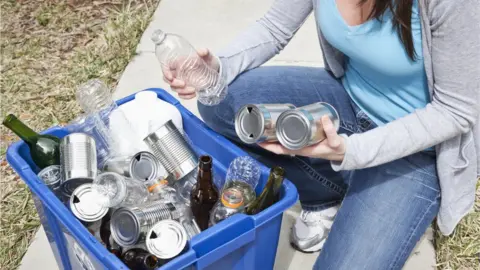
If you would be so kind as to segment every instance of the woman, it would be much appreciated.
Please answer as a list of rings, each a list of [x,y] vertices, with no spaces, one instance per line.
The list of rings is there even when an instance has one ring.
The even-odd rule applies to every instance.
[[[477,0],[448,1],[440,0],[276,0],[268,12],[216,57],[205,50],[199,50],[199,54],[230,83],[226,99],[218,105],[210,107],[199,104],[199,110],[205,122],[213,129],[234,141],[267,166],[279,165],[286,168],[288,177],[298,188],[303,211],[292,229],[291,242],[299,250],[306,252],[320,251],[314,269],[401,269],[416,243],[436,216],[440,230],[448,236],[458,222],[472,208],[479,165],[480,128],[479,122],[480,63],[480,8]],[[341,119],[338,134],[328,118],[321,119],[328,139],[299,151],[290,151],[275,143],[264,143],[252,146],[241,144],[234,130],[234,115],[240,107],[248,103],[291,103],[299,107],[319,101],[330,103],[338,110]],[[325,61],[325,69],[304,67],[259,67],[283,49],[313,10],[315,15],[320,43]],[[164,71],[165,79],[181,98],[188,99],[195,97],[195,89],[173,76],[171,71]]]

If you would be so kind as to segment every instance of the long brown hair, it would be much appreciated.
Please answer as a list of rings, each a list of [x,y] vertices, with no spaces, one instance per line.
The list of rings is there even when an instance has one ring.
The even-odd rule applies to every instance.
[[[371,18],[379,19],[388,8],[393,14],[393,26],[396,30],[401,40],[408,55],[412,60],[416,60],[416,54],[415,49],[413,43],[413,39],[411,31],[411,24],[412,10],[413,0],[374,0],[373,7],[371,12],[368,18],[373,19]],[[365,4],[369,0],[360,0],[359,5]]]

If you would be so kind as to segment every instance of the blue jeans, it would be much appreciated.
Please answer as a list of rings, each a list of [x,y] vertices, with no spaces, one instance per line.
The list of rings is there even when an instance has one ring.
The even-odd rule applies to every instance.
[[[315,264],[314,269],[348,270],[353,269],[401,269],[411,252],[438,212],[440,200],[440,190],[435,164],[436,160],[434,152],[425,151],[376,167],[352,171],[334,172],[327,160],[302,157],[279,156],[266,151],[255,145],[245,145],[237,137],[234,127],[234,116],[239,108],[248,103],[291,103],[297,106],[302,106],[321,101],[332,104],[337,110],[341,119],[339,133],[351,134],[364,132],[377,127],[366,114],[357,107],[346,92],[340,82],[323,69],[303,67],[261,67],[242,73],[229,87],[229,93],[226,99],[217,106],[210,107],[198,104],[200,113],[204,121],[214,130],[228,138],[261,162],[268,166],[280,165],[286,169],[286,177],[296,185],[303,210],[319,210],[341,203],[340,207],[327,240]]]

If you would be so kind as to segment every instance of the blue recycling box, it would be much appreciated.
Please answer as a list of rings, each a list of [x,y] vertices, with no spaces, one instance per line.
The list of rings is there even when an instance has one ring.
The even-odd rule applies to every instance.
[[[250,270],[255,269],[264,270],[273,269],[283,213],[297,201],[298,197],[297,190],[291,182],[285,179],[281,192],[281,199],[275,204],[256,215],[250,216],[243,214],[237,214],[202,232],[194,237],[189,241],[187,249],[179,256],[159,268],[172,270],[185,269],[241,269]],[[34,171],[35,166],[30,157],[28,146],[20,140],[9,147],[7,153],[7,161],[29,187],[32,192],[35,205],[46,233],[59,268],[64,269],[129,269],[117,257],[106,250],[73,215],[61,201],[43,184]],[[156,92],[159,98],[173,104],[180,110],[183,120],[184,129],[196,150],[214,157],[215,173],[224,179],[228,166],[236,157],[248,154],[234,144],[212,130],[183,106],[172,96],[162,89],[146,89]],[[257,194],[264,188],[270,169],[262,165],[262,176],[256,190]],[[68,134],[65,128],[53,127],[42,133],[52,134],[61,138]],[[118,105],[134,100],[134,94],[118,101]]]

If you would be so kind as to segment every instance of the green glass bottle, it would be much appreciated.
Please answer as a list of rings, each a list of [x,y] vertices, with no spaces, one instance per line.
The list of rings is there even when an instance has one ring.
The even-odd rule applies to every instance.
[[[60,165],[60,159],[59,150],[60,138],[50,135],[42,135],[37,133],[31,129],[22,122],[15,116],[13,114],[9,114],[3,121],[3,125],[11,130],[25,142],[29,146],[30,150],[30,154],[34,163],[41,169],[53,165]]]
[[[256,199],[256,200],[251,203],[246,210],[246,213],[250,215],[254,215],[260,212],[268,207],[272,205],[278,200],[280,187],[281,187],[284,180],[285,170],[281,167],[276,166],[272,168],[267,182],[265,187],[260,195]]]

